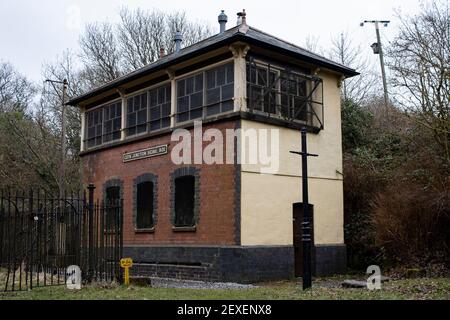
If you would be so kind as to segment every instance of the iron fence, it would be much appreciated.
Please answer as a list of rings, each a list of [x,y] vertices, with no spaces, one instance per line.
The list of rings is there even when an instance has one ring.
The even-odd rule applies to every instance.
[[[4,190],[0,192],[0,290],[9,291],[16,291],[33,289],[34,287],[65,284],[68,276],[65,272],[70,265],[78,265],[82,271],[82,278],[84,282],[96,281],[121,282],[121,275],[119,263],[122,253],[122,200],[116,200],[109,203],[99,202],[94,202],[93,197],[94,186],[90,186],[87,198],[85,193],[70,194],[62,199],[51,197],[47,193],[39,191],[16,191]],[[106,229],[105,221],[111,221]]]

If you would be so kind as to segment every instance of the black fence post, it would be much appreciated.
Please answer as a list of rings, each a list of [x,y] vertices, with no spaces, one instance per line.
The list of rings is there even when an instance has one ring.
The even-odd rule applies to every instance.
[[[27,269],[27,281],[29,275],[29,287],[31,291],[33,288],[33,251],[34,247],[33,242],[33,235],[32,231],[34,226],[34,222],[33,201],[33,193],[32,189],[30,189],[29,194],[29,216],[27,222],[28,230],[27,235],[29,242],[29,257],[26,257]]]
[[[94,194],[95,186],[91,183],[88,187],[88,225],[89,229],[88,230],[89,237],[88,244],[88,276],[87,278],[90,283],[93,277],[94,267],[94,239],[93,221],[94,215]]]

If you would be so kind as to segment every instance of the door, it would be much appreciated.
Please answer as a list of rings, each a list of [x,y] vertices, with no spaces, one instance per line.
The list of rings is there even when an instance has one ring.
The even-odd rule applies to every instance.
[[[293,203],[293,235],[294,257],[294,264],[295,270],[294,272],[296,277],[301,277],[303,273],[303,252],[302,233],[303,211],[303,203]],[[312,241],[311,244],[312,248],[311,252],[312,260],[312,266],[313,274],[315,269],[314,266],[315,257],[314,242],[314,213],[314,206],[309,203],[309,209],[311,228],[311,237]]]

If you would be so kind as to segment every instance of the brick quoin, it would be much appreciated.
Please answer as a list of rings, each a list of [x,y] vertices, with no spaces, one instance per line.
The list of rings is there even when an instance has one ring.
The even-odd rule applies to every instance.
[[[235,185],[236,169],[235,164],[194,165],[176,165],[172,163],[170,154],[175,142],[170,142],[171,132],[164,135],[86,154],[82,157],[83,175],[83,182],[86,187],[90,182],[96,186],[94,195],[95,199],[103,200],[103,184],[110,179],[121,179],[123,184],[124,212],[124,246],[140,245],[235,245],[235,199],[236,189]],[[200,202],[199,221],[194,232],[176,232],[172,231],[171,212],[170,174],[178,168],[190,166],[200,169]],[[136,233],[133,218],[133,180],[144,173],[151,173],[158,178],[156,223],[154,233]],[[123,163],[123,154],[129,152],[169,143],[169,153],[165,155]],[[236,120],[217,123],[203,124],[203,132],[210,128],[219,129],[222,133],[225,141],[225,129],[236,129]],[[224,145],[223,153],[225,162],[226,149]],[[208,145],[209,141],[203,143],[203,148]],[[192,160],[194,145],[192,140]],[[190,131],[193,138],[193,127]]]

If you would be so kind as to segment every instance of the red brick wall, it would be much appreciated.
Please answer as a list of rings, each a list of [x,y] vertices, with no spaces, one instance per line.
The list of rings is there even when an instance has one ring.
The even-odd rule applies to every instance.
[[[83,184],[94,183],[95,187],[95,199],[103,199],[103,184],[110,179],[117,178],[123,180],[124,214],[124,245],[181,244],[222,245],[235,245],[234,235],[235,231],[235,166],[231,164],[215,165],[190,165],[200,169],[200,204],[199,221],[195,232],[176,232],[172,231],[170,201],[170,174],[176,169],[184,165],[178,166],[171,162],[170,154],[172,147],[170,139],[171,134],[153,138],[84,155],[82,159],[83,167]],[[157,215],[154,233],[136,233],[133,220],[133,179],[145,173],[151,173],[158,176],[158,188],[157,192],[158,200]],[[166,155],[123,163],[122,159],[123,153],[130,152],[163,144],[169,144],[169,153]],[[236,121],[221,122],[203,126],[203,131],[213,127],[222,131],[224,137],[226,128],[235,129]],[[204,142],[203,147],[210,143]],[[193,128],[190,133],[193,137]],[[223,154],[226,155],[224,147]]]

